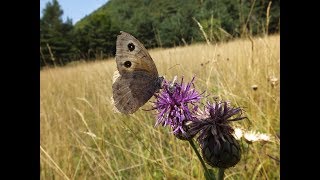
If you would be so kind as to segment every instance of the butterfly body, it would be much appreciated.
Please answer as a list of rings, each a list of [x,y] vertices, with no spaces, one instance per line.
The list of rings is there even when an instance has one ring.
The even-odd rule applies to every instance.
[[[131,114],[138,110],[142,106],[152,97],[154,93],[158,91],[161,87],[163,77],[159,77],[157,69],[151,57],[143,45],[135,38],[131,35],[127,33],[121,31],[121,34],[117,36],[116,49],[116,61],[117,65],[118,73],[114,79],[114,82],[112,86],[113,94],[114,105],[119,112],[126,114]]]

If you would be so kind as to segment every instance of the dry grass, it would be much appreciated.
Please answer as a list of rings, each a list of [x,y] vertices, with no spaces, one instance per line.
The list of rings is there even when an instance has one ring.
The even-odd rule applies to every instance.
[[[112,76],[116,68],[114,59],[111,60],[80,64],[61,68],[52,68],[41,71],[40,102],[40,117],[41,179],[204,179],[200,163],[188,142],[178,140],[169,133],[169,128],[158,127],[154,128],[155,121],[154,112],[137,111],[134,115],[128,116],[113,113],[110,101],[112,80]],[[251,41],[247,40],[236,40],[228,43],[208,46],[204,44],[195,45],[170,49],[158,49],[149,51],[158,68],[159,73],[168,79],[172,79],[176,74],[180,79],[183,74],[186,81],[191,80],[192,76],[196,75],[195,86],[200,91],[205,91],[212,96],[218,96],[224,100],[230,100],[234,105],[244,107],[250,121],[235,122],[234,124],[274,135],[280,131],[279,119],[280,115],[279,82],[272,84],[271,77],[279,78],[280,48],[279,35],[261,38],[253,39],[253,53]],[[234,167],[226,170],[226,179],[280,179],[280,165],[268,156],[279,158],[280,140],[272,143],[254,143],[249,145],[243,142],[243,155],[241,161]],[[253,84],[257,86],[257,90],[252,89]],[[150,108],[149,102],[143,108]]]

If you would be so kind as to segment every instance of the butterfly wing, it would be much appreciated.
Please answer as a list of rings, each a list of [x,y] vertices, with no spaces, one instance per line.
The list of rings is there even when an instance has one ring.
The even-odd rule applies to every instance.
[[[127,33],[121,31],[121,34],[117,36],[116,51],[116,58],[117,68],[119,72],[119,76],[115,80],[112,86],[113,94],[114,105],[121,113],[128,114],[134,113],[136,111],[150,99],[155,92],[159,89],[161,85],[162,79],[158,77],[158,73],[155,65],[151,57],[143,45],[135,38],[131,35]]]
[[[142,44],[136,38],[129,34],[121,31],[121,34],[117,36],[116,49],[116,58],[117,68],[119,72],[121,75],[128,72],[139,71],[145,71],[151,76],[158,77],[158,72],[153,60],[152,59],[148,52]]]
[[[160,79],[157,77],[150,76],[144,71],[137,71],[130,73],[126,73],[118,77],[115,81],[112,86],[113,94],[114,106],[122,113],[127,114],[131,114],[138,110],[142,106],[151,98],[156,91],[160,89],[161,83]]]

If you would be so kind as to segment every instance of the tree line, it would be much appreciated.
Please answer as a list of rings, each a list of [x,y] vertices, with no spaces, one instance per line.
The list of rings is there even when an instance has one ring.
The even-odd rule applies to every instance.
[[[62,19],[63,11],[57,0],[53,0],[48,2],[43,10],[43,15],[40,19],[40,67],[48,65],[64,65],[73,61],[83,60],[88,61],[106,58],[115,55],[115,44],[116,38],[120,31],[125,31],[131,33],[141,41],[147,48],[164,47],[170,47],[206,41],[215,42],[224,41],[233,38],[278,33],[280,29],[280,0],[178,0],[174,1],[170,0],[137,0],[133,1],[119,0],[110,0],[104,5],[75,24],[68,18],[64,23]]]

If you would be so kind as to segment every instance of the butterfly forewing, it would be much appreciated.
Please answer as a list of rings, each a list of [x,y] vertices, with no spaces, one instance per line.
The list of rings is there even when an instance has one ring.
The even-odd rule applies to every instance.
[[[148,72],[151,76],[158,76],[158,73],[155,65],[151,57],[145,48],[136,38],[129,34],[124,32],[120,32],[122,33],[117,37],[116,50],[116,57],[117,67],[121,75],[127,72],[137,71],[144,71]],[[126,63],[130,63],[130,66],[126,66]]]

